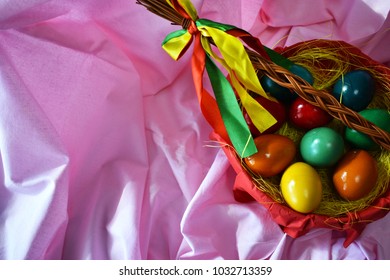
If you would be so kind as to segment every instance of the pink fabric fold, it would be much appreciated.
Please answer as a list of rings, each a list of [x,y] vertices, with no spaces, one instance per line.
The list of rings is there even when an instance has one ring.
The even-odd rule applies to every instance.
[[[360,237],[347,248],[343,247],[344,234],[326,229],[312,231],[296,239],[286,236],[262,206],[256,203],[240,203],[235,200],[232,191],[236,175],[218,144],[210,140],[211,130],[201,114],[192,79],[190,64],[191,49],[178,61],[173,61],[160,47],[166,34],[179,28],[152,14],[132,0],[61,1],[43,0],[28,1],[1,1],[0,8],[0,194],[0,259],[322,259],[390,259],[390,215],[368,225]],[[389,3],[380,0],[362,1],[279,1],[193,0],[201,17],[235,25],[252,33],[269,47],[282,46],[313,38],[340,39],[353,44],[378,61],[390,65]]]

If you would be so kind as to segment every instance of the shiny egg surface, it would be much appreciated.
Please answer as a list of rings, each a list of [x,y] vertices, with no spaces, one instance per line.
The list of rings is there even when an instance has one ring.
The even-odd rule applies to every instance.
[[[354,129],[346,128],[345,133],[345,137],[346,141],[356,148],[368,150],[375,150],[379,148],[379,145],[376,143],[367,135]],[[358,113],[362,116],[362,117],[371,122],[380,128],[390,133],[390,112],[384,109],[374,108],[366,109]]]
[[[311,130],[305,133],[301,140],[300,145],[300,151],[303,159],[307,163],[316,167],[329,167],[333,165],[340,159],[344,152],[344,141],[342,136],[334,130],[330,128],[326,127],[319,127]]]
[[[345,154],[336,167],[332,177],[334,186],[341,197],[347,200],[354,201],[363,198],[368,195],[373,188],[374,188],[378,178],[378,170],[376,161],[366,150],[351,150]]]
[[[294,142],[289,138],[285,136],[274,134],[265,134],[255,138],[254,141],[258,151],[253,155],[245,158],[244,160],[249,169],[253,172],[265,178],[273,176],[278,174],[284,170],[293,160],[296,154],[296,147]]]
[[[327,125],[332,119],[332,118],[327,112],[320,108],[309,103],[300,97],[297,97],[292,103],[289,109],[289,119],[292,124],[296,127],[301,129],[305,129],[307,130]]]
[[[317,171],[311,166],[303,162],[296,162],[288,167],[282,175],[280,186],[283,197],[288,205],[297,212],[304,213],[309,213],[317,209],[322,199],[322,184],[321,179]]]
[[[364,70],[354,70],[347,73],[338,79],[335,84],[332,92],[334,97],[347,107],[353,110],[358,112],[366,108],[370,103],[374,95],[375,85],[374,80],[368,72]]]

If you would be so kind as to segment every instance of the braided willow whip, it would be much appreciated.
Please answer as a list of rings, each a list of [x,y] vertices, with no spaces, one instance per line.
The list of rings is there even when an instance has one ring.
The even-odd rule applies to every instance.
[[[287,70],[255,52],[246,48],[246,50],[255,69],[262,72],[278,84],[295,92],[306,101],[315,106],[319,107],[327,112],[334,118],[339,120],[345,125],[351,128],[368,135],[375,142],[385,149],[390,150],[390,134],[362,117],[361,115],[343,105],[332,95],[326,91],[316,89],[299,76],[293,74]],[[164,0],[137,0],[136,3],[145,7],[151,12],[169,21],[174,25],[181,25],[184,29],[188,29],[191,21],[185,18],[174,9]]]

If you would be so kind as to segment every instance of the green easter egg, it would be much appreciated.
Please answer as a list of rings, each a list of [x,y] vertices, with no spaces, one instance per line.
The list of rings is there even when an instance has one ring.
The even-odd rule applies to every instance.
[[[344,141],[341,135],[334,130],[330,128],[326,127],[319,127],[313,129],[309,131],[302,137],[300,145],[300,150],[302,157],[306,163],[316,167],[329,167],[335,164],[342,156],[344,152]]]
[[[345,133],[345,137],[346,141],[350,143],[354,147],[367,150],[374,150],[379,148],[379,145],[376,143],[367,135],[354,129],[346,128]],[[360,115],[380,128],[390,133],[390,112],[384,109],[376,109],[366,109],[358,113],[361,114]]]

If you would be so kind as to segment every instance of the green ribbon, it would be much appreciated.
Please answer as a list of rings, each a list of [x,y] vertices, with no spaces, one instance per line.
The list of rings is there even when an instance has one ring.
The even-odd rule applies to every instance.
[[[225,126],[233,145],[237,151],[240,151],[242,157],[246,157],[252,155],[257,152],[257,149],[247,124],[244,118],[240,107],[238,103],[234,92],[229,82],[224,75],[207,54],[206,59],[206,68],[220,112]]]
[[[277,52],[267,47],[263,46],[264,48],[264,49],[272,61],[276,64],[288,70],[294,63],[290,60]]]
[[[234,26],[217,22],[206,19],[199,19],[197,20],[196,21],[196,25],[199,26],[207,26],[220,29],[221,31],[225,31],[225,32],[232,29],[237,28]]]

